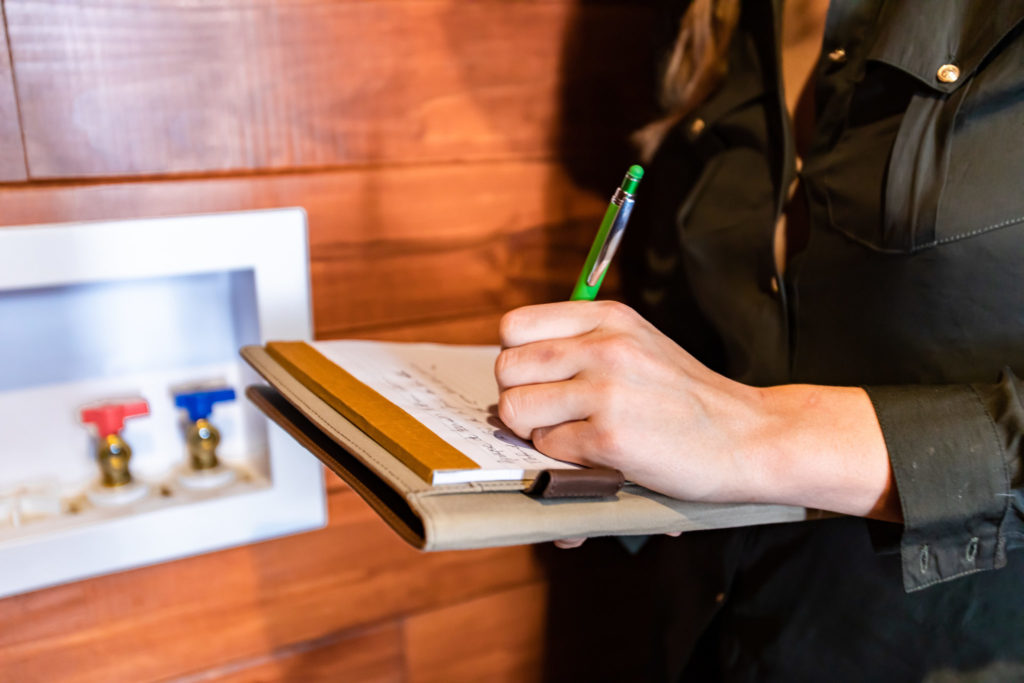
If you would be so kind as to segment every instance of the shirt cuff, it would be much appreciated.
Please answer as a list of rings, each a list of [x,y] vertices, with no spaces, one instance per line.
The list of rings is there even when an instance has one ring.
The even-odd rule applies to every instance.
[[[1006,562],[1006,528],[1011,515],[1011,459],[1003,430],[997,427],[998,415],[993,415],[993,401],[971,385],[934,386],[913,385],[909,386],[865,387],[878,417],[891,462],[904,518],[904,528],[900,544],[904,590],[911,592],[969,574],[1004,566]],[[1013,385],[1006,377],[1002,383],[1012,394]],[[1019,400],[1014,410],[1021,410]]]

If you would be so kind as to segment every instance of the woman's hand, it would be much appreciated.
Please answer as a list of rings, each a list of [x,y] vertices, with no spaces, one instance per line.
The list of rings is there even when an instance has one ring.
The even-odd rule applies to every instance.
[[[521,438],[532,438],[537,449],[555,458],[591,466],[606,466],[620,469],[628,479],[677,498],[720,501],[745,499],[751,495],[753,470],[759,469],[749,456],[759,449],[757,435],[769,428],[760,408],[763,402],[759,391],[712,373],[629,308],[614,302],[568,302],[517,309],[504,316],[500,330],[503,349],[496,362],[496,376],[501,392],[498,416]]]
[[[495,366],[500,391],[499,416],[519,437],[531,438],[538,449],[554,458],[587,465],[618,468],[630,480],[679,499],[725,502],[772,502],[817,507],[846,513],[891,518],[895,500],[884,442],[866,393],[856,388],[790,386],[765,389],[746,386],[710,371],[626,306],[613,302],[567,302],[514,309],[501,320],[502,349]]]

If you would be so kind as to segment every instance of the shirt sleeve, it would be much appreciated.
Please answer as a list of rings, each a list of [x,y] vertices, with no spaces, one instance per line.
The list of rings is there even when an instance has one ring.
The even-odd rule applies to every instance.
[[[921,385],[865,387],[875,409],[889,454],[904,518],[904,527],[900,543],[904,589],[910,592],[973,573],[1003,567],[1007,562],[1007,549],[1024,541],[1024,383],[1007,368],[996,384],[932,386]]]

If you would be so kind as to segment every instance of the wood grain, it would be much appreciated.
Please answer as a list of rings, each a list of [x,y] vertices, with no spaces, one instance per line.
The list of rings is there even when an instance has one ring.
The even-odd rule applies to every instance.
[[[89,3],[54,0],[5,0],[14,73],[0,54],[0,183],[0,226],[304,206],[308,216],[316,335],[494,344],[498,319],[509,306],[565,298],[612,189],[630,158],[623,153],[625,135],[648,119],[649,81],[627,75],[648,72],[648,3],[563,0],[392,0],[372,3],[355,0],[106,0]],[[426,555],[408,548],[345,484],[328,475],[330,525],[323,530],[29,593],[0,601],[0,681],[86,681],[535,680],[543,652],[547,571],[530,547]],[[14,94],[25,122],[23,151]]]
[[[521,683],[541,679],[545,637],[544,630],[547,586],[542,583],[534,583],[413,616],[406,620],[404,630],[407,667],[407,680],[411,683],[471,683],[485,680],[491,682],[505,681]]]
[[[472,344],[499,344],[498,331],[499,321],[505,310],[497,311],[433,321],[407,323],[380,328],[371,328],[348,333],[344,336],[355,338],[377,339],[393,341],[427,341],[439,343]]]
[[[13,78],[7,40],[6,25],[0,22],[0,182],[22,181],[27,179],[27,172]]]
[[[582,247],[588,236],[580,227],[592,233],[594,220],[584,224],[546,228],[442,245],[432,244],[429,239],[407,245],[389,245],[321,251],[313,256],[312,273],[315,291],[314,312],[318,333],[330,336],[342,336],[347,332],[403,324],[409,321],[436,322],[452,318],[506,310],[530,303],[554,301],[567,298],[583,260]],[[388,292],[392,297],[382,297],[380,292]]]
[[[252,660],[236,662],[209,670],[197,675],[176,679],[175,683],[197,683],[201,681],[215,681],[219,683],[255,683],[267,681],[276,681],[300,683],[334,683],[341,681],[348,683],[397,683],[404,680],[404,660],[402,646],[402,629],[397,621],[370,629],[329,636],[294,646],[281,648]]]
[[[140,681],[199,673],[232,661],[249,659],[294,644],[395,619],[403,615],[464,601],[541,579],[541,571],[529,547],[431,554],[418,553],[398,538],[354,493],[344,490],[329,495],[330,526],[323,530],[35,592],[3,600],[3,627],[0,631],[0,668],[6,681]]]
[[[315,328],[318,337],[387,336],[390,331],[423,329],[439,341],[494,341],[494,332],[487,333],[482,323],[517,305],[564,299],[570,290],[607,200],[578,189],[559,165],[545,162],[493,162],[425,167],[391,168],[201,180],[157,181],[27,187],[0,191],[0,225],[172,215],[238,209],[303,206],[308,214]],[[479,321],[460,328],[444,332],[445,322],[454,320]]]
[[[6,0],[5,4],[32,178],[54,178],[267,169],[319,168],[355,164],[545,158],[568,150],[585,151],[594,140],[621,140],[629,128],[608,126],[612,116],[593,114],[604,106],[609,83],[622,83],[611,107],[629,113],[631,94],[648,91],[646,80],[632,86],[648,51],[647,15],[624,3],[404,1],[372,2],[321,0],[213,0],[196,4],[167,0],[107,0],[101,3],[71,3],[60,0]],[[567,37],[580,31],[599,37],[615,37],[615,49],[592,49],[585,57],[566,51]],[[603,98],[589,103],[568,127],[563,121],[565,95]]]

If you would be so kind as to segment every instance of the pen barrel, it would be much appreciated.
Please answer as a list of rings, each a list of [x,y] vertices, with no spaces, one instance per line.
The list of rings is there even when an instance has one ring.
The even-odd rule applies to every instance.
[[[592,244],[582,270],[571,295],[569,300],[593,300],[597,293],[603,280],[603,272],[595,285],[589,285],[588,280],[617,214],[621,207],[613,202],[608,207],[605,213],[596,236]]]
[[[613,197],[605,213],[582,270],[569,300],[594,300],[602,284],[610,262],[621,240],[625,226],[631,213],[634,201],[632,197],[619,189]]]
[[[635,201],[627,195],[615,216],[609,231],[599,252],[595,263],[587,278],[587,286],[599,287],[623,236]]]
[[[629,168],[622,182],[613,195],[588,254],[587,258],[569,300],[594,300],[602,283],[613,256],[620,242],[631,213],[634,201],[634,193],[644,173],[644,169],[636,164]]]

